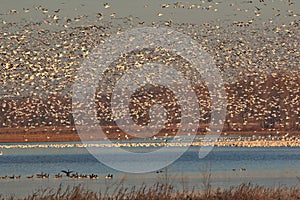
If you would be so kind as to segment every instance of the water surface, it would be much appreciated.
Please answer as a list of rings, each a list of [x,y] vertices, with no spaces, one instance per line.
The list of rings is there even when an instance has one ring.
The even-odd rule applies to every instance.
[[[138,174],[130,174],[117,171],[101,163],[96,159],[84,148],[32,148],[23,149],[19,148],[9,149],[2,149],[4,155],[0,156],[0,176],[22,175],[20,180],[0,180],[0,193],[5,195],[14,194],[18,196],[26,195],[39,188],[57,187],[60,183],[65,186],[70,185],[83,184],[86,189],[91,189],[96,191],[103,190],[108,187],[112,189],[114,184],[124,181],[125,186],[130,187],[136,185],[138,186],[144,183],[148,185],[166,181],[165,177],[168,177],[169,181],[179,189],[184,187],[202,189],[203,176],[211,173],[212,177],[211,183],[214,188],[220,187],[225,188],[247,182],[263,185],[269,187],[290,186],[294,186],[298,184],[297,175],[300,175],[300,148],[284,147],[269,147],[253,148],[231,147],[215,147],[211,153],[201,161],[198,157],[199,147],[192,147],[170,166],[161,170],[162,172],[155,171],[150,173]],[[65,177],[61,179],[54,179],[54,175],[60,172],[69,169],[80,174],[98,174],[100,178],[96,180],[84,179],[72,179]],[[50,173],[50,179],[27,179],[26,176],[39,173]],[[125,159],[115,161],[123,165],[139,164]],[[109,173],[114,174],[114,178],[111,181],[104,178]],[[136,147],[135,150],[140,152],[147,151],[144,147]],[[182,147],[175,147],[171,151],[180,151]],[[119,155],[111,154],[112,159],[117,156]],[[240,171],[240,168],[245,168],[247,171]],[[149,160],[149,164],[156,161]],[[155,150],[154,146],[151,150]]]

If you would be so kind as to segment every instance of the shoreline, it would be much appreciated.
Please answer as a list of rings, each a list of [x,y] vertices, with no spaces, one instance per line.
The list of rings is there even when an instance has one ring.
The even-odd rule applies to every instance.
[[[176,147],[192,145],[190,146],[211,146],[210,141],[206,142],[202,140],[194,140],[191,144],[181,139],[188,135],[180,135],[176,136],[175,140],[171,142],[166,136],[159,136],[154,139],[139,142],[131,140],[132,138],[118,137],[118,134],[114,134],[109,138],[104,138],[100,137],[95,134],[81,137],[76,133],[63,133],[59,134],[51,133],[43,133],[41,134],[37,133],[15,134],[4,133],[0,134],[0,143],[2,143],[0,149],[5,146],[9,146],[20,143],[27,143],[58,142],[74,142],[87,141],[91,142],[92,147],[159,147],[163,146]],[[278,131],[260,131],[255,133],[250,131],[246,131],[242,132],[230,132],[222,133],[218,139],[214,144],[214,146],[223,147],[229,146],[234,147],[300,147],[300,133],[297,131],[287,131],[278,133]],[[107,145],[109,139],[116,141],[112,144]],[[82,144],[73,146],[71,147],[87,147]],[[46,145],[44,148],[54,147],[56,146]],[[197,136],[206,136],[203,134],[197,134]]]

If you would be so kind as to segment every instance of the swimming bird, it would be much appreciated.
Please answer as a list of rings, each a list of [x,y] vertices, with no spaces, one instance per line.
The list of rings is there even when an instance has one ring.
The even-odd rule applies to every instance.
[[[11,176],[9,176],[9,179],[15,179],[15,175]]]
[[[87,178],[89,176],[85,174],[80,174],[78,178]]]
[[[37,178],[43,178],[41,179],[48,178],[49,178],[49,174],[43,173],[43,172],[40,174],[36,174]]]
[[[32,176],[28,176],[25,178],[29,179],[33,179],[34,177],[34,175],[30,175]]]
[[[99,177],[99,176],[95,174],[93,174],[89,175],[89,178],[92,179],[98,179]]]
[[[71,173],[70,178],[77,178],[78,179],[79,178],[79,174],[77,172],[72,174]]]
[[[113,178],[113,174],[109,174],[104,177],[107,179],[112,179]]]
[[[56,173],[54,178],[57,179],[62,178],[62,176],[59,172],[57,175]]]
[[[246,171],[246,168],[240,168],[240,171]]]

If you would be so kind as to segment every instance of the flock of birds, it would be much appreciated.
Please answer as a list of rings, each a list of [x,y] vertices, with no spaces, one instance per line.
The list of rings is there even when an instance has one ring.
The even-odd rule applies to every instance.
[[[31,129],[47,126],[58,126],[73,127],[71,107],[72,94],[71,89],[76,78],[76,73],[83,60],[88,57],[94,47],[112,34],[134,27],[140,27],[144,23],[133,17],[115,18],[105,21],[102,14],[98,13],[97,22],[90,22],[84,15],[71,19],[60,17],[61,9],[51,10],[37,5],[34,10],[44,13],[46,17],[37,22],[27,21],[17,24],[3,20],[0,33],[0,108],[2,113],[0,117],[0,127],[24,127]],[[252,124],[257,127],[276,129],[299,129],[300,110],[299,101],[300,92],[299,67],[299,14],[290,7],[288,11],[289,23],[281,24],[275,21],[282,12],[273,7],[274,17],[266,20],[259,21],[259,17],[263,14],[261,6],[254,9],[255,16],[247,21],[239,21],[233,20],[229,22],[196,24],[178,23],[161,20],[152,24],[158,27],[168,27],[188,35],[199,42],[205,50],[211,54],[224,79],[228,102],[226,124],[229,129],[236,130],[242,130]],[[107,71],[104,85],[113,85],[118,79],[130,66],[139,66],[150,61],[161,62],[165,64],[174,66],[181,70],[189,64],[175,56],[159,49],[152,52],[142,51],[135,54],[122,56],[113,63],[113,68]],[[201,78],[192,70],[184,73],[191,76],[193,86],[201,88],[198,90],[200,102],[200,122],[205,123],[209,120],[209,103],[205,89],[202,85]],[[102,113],[99,118],[109,124],[114,120],[110,113],[110,105],[103,100],[110,100],[110,88],[104,87],[99,99],[99,109]],[[157,103],[163,103],[176,117],[180,117],[176,102],[165,103],[162,99],[168,97],[157,95]],[[136,120],[147,117],[148,105],[144,103],[134,111]],[[179,2],[172,4],[161,4],[161,9],[178,8],[188,8]],[[132,101],[139,103],[144,99],[149,99],[149,93]],[[17,10],[12,10],[4,15],[16,15],[21,12]],[[75,22],[85,20],[86,26],[76,26]],[[105,3],[103,9],[112,9],[112,5]],[[267,2],[260,1],[262,7],[268,7]],[[198,5],[190,5],[188,9],[196,9]],[[287,6],[293,6],[293,1],[287,1]],[[23,8],[25,13],[31,12],[29,8]],[[163,13],[159,13],[158,17],[164,17]],[[206,6],[211,9],[213,4]],[[229,5],[235,8],[239,5]],[[254,1],[247,1],[250,5]],[[218,2],[212,1],[216,6]],[[107,130],[109,134],[113,130]]]
[[[122,143],[117,142],[112,144],[104,142],[100,143],[96,143],[82,144],[81,143],[75,144],[70,144],[66,143],[62,144],[46,144],[48,143],[40,144],[1,144],[0,147],[3,151],[0,151],[0,155],[5,156],[4,151],[10,149],[63,149],[67,148],[71,149],[84,148],[110,148],[114,147],[123,148],[132,148],[151,147],[158,148],[166,146],[173,147],[181,147],[189,145],[184,136],[179,138],[178,136],[172,141],[173,137],[155,139],[143,141],[133,142],[134,141],[120,142]],[[274,146],[280,146],[289,145],[294,144],[292,145],[300,146],[300,138],[298,135],[290,134],[257,135],[256,134],[243,136],[229,135],[224,134],[225,136],[218,138],[214,145],[219,146],[237,144],[242,142],[259,145],[260,142],[268,142],[275,144]],[[194,142],[191,144],[194,146],[202,146],[204,143],[204,138],[195,137]],[[260,146],[265,144],[261,143]]]
[[[64,173],[66,175],[64,176],[70,179],[99,179],[99,175],[95,174],[79,174],[76,172],[68,170],[63,170],[61,171],[63,174],[59,173],[56,174],[52,177],[55,179],[62,179]],[[35,179],[33,178],[42,179],[48,179],[50,178],[50,174],[41,172],[43,173],[41,173],[34,175],[26,176],[26,179]],[[5,180],[10,180],[21,179],[21,175],[13,175],[11,176],[7,175],[5,176],[1,176],[0,179]],[[108,174],[103,178],[108,179],[113,179],[113,174]]]

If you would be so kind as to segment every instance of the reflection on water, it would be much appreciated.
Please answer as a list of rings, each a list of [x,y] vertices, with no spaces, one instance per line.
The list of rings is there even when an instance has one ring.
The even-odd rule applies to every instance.
[[[212,178],[212,184],[214,188],[219,187],[223,188],[245,182],[251,182],[260,184],[271,187],[275,187],[281,184],[288,186],[292,186],[297,184],[297,174],[300,174],[299,163],[300,165],[300,148],[282,147],[249,148],[229,147],[216,147],[204,160],[199,160],[198,155],[199,147],[191,147],[183,156],[167,168],[157,172],[142,174],[129,174],[116,171],[100,163],[83,148],[62,148],[64,149],[50,148],[14,149],[3,149],[4,154],[0,158],[0,176],[4,176],[21,175],[21,179],[16,180],[4,179],[0,179],[0,193],[7,194],[14,193],[18,196],[30,193],[34,190],[39,188],[56,187],[60,184],[66,185],[83,184],[86,189],[92,189],[97,191],[100,189],[104,190],[108,185],[125,179],[125,185],[129,187],[145,183],[148,185],[162,180],[162,176],[168,175],[174,185],[180,189],[183,182],[191,188],[194,186],[198,189],[201,189],[203,174],[211,172]],[[68,178],[64,176],[62,179],[54,179],[54,175],[60,172],[69,169],[80,174],[99,174],[99,179],[92,180],[88,178],[82,179]],[[26,177],[39,173],[50,173],[50,179],[27,179]],[[118,160],[120,165],[129,165],[134,164],[129,160]],[[111,180],[104,178],[108,174],[113,174],[114,178]],[[180,150],[181,147],[175,147],[172,151]],[[112,159],[118,155],[111,154]],[[146,150],[139,149],[139,152]],[[149,163],[156,161],[149,161]]]

